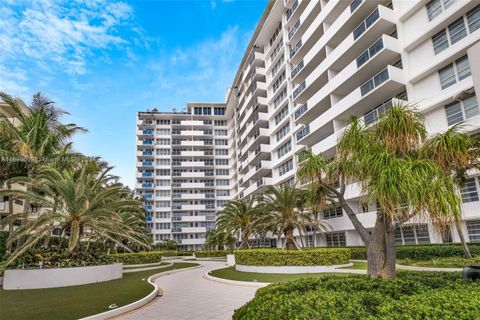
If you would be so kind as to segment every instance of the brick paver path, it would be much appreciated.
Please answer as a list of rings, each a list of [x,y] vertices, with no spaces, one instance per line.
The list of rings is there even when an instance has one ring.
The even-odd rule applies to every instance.
[[[203,267],[173,274],[161,277],[156,280],[157,285],[164,290],[164,295],[151,303],[139,309],[126,314],[117,318],[127,320],[187,320],[220,320],[231,319],[234,310],[238,308],[253,298],[255,293],[258,288],[247,286],[241,286],[226,284],[208,280],[202,277],[206,272],[225,266],[225,262],[201,261]]]

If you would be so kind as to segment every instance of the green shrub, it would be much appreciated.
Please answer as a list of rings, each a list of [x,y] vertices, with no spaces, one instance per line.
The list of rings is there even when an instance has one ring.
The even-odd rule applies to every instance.
[[[227,254],[231,254],[235,251],[231,250],[212,250],[210,251],[204,250],[200,251],[195,251],[195,255],[197,258],[212,257],[226,257]]]
[[[113,254],[109,255],[116,261],[127,265],[136,264],[141,264],[156,263],[161,261],[162,257],[168,257],[177,255],[177,251],[152,251],[148,252],[131,253]]]
[[[177,256],[191,256],[193,255],[193,251],[179,251],[178,253],[177,251]]]
[[[336,265],[348,263],[351,257],[350,250],[345,248],[316,248],[318,249],[306,250],[289,250],[267,249],[256,249],[235,251],[235,260],[237,264],[255,266],[307,266],[330,265]]]
[[[444,257],[464,257],[464,253],[461,244],[424,244],[420,245],[405,245],[397,246],[397,259],[409,259],[421,261]],[[367,259],[366,247],[348,247],[352,253],[352,259],[363,260]],[[468,245],[473,256],[480,256],[480,243],[469,243]]]
[[[8,236],[8,232],[6,231],[0,231],[0,260],[1,262],[4,258],[6,254],[6,244]]]
[[[400,272],[398,278],[393,280],[370,279],[365,276],[327,276],[317,279],[303,279],[282,284],[271,285],[258,290],[254,299],[236,311],[233,320],[255,319],[389,319],[478,319],[480,314],[480,282],[471,282],[461,281],[459,273]]]
[[[78,251],[74,253],[69,253],[63,249],[57,250],[39,248],[33,249],[25,253],[16,260],[9,268],[38,268],[41,262],[43,268],[57,268],[76,267],[98,265],[103,265],[113,263],[114,261],[111,257],[101,252],[95,251]]]

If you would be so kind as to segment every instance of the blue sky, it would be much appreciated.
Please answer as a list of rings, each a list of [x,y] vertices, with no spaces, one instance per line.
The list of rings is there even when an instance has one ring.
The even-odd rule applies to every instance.
[[[40,91],[56,102],[58,106],[72,114],[66,120],[88,128],[89,133],[75,137],[75,149],[89,155],[101,156],[115,167],[114,173],[122,177],[122,182],[134,186],[135,162],[135,112],[155,107],[161,110],[181,109],[188,101],[223,101],[227,88],[231,85],[245,48],[266,5],[267,0],[199,0],[195,1],[139,0],[124,1],[110,0],[0,0],[0,90],[23,98],[28,102],[33,93]]]

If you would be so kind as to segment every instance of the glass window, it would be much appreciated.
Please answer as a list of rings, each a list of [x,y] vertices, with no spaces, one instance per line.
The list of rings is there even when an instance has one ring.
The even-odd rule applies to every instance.
[[[430,21],[432,20],[442,12],[442,5],[440,0],[433,0],[426,4],[426,6],[428,17]]]
[[[335,232],[333,233],[327,233],[326,235],[326,239],[327,247],[342,247],[346,246],[346,239],[345,232]]]
[[[475,178],[468,178],[464,183],[461,189],[461,194],[462,202],[465,203],[479,201],[479,198],[477,190]]]
[[[454,69],[453,64],[451,64],[439,70],[440,81],[442,89],[444,89],[456,83],[455,73]]]
[[[450,126],[461,122],[464,120],[462,112],[462,110],[460,102],[456,102],[446,107],[445,107],[448,125]]]
[[[323,213],[324,219],[329,219],[343,216],[343,211],[341,207],[332,207],[334,208],[330,208],[323,210]]]
[[[434,49],[434,53],[437,54],[449,47],[449,44],[447,35],[446,30],[443,30],[441,31],[432,37],[432,40]]]
[[[463,16],[448,26],[451,44],[453,44],[464,38],[467,34],[464,21]]]
[[[476,96],[472,96],[462,101],[464,109],[465,115],[465,116],[467,119],[477,115],[480,114],[480,112],[477,101]]]
[[[467,13],[467,19],[470,33],[474,32],[475,31],[480,28],[480,5],[479,5]]]
[[[467,221],[466,224],[470,242],[480,242],[480,220],[475,220],[471,221]]]
[[[467,56],[464,56],[456,60],[457,75],[458,74],[459,81],[471,75],[470,67],[469,63],[468,58]]]

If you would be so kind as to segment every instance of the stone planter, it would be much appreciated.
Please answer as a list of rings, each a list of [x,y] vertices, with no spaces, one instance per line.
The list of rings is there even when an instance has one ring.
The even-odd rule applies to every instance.
[[[120,262],[115,264],[95,266],[64,268],[38,269],[16,269],[6,270],[4,274],[3,289],[8,290],[36,289],[62,287],[88,284],[107,281],[122,278],[123,266]]]

